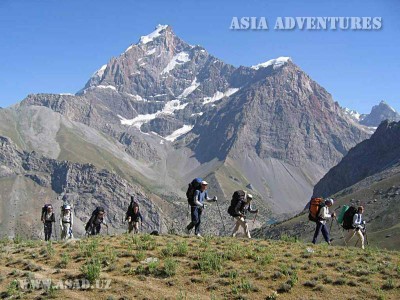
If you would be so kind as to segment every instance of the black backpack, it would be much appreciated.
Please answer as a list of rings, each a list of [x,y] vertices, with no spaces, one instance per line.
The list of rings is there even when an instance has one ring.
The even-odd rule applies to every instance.
[[[88,231],[91,227],[96,218],[99,213],[99,212],[103,212],[105,211],[103,207],[95,207],[97,208],[93,211],[91,216],[85,227],[85,231]]]
[[[357,212],[357,208],[351,205],[345,213],[343,217],[343,222],[342,227],[347,230],[354,229],[353,224],[353,218],[354,216]]]
[[[194,178],[190,184],[189,182],[188,188],[186,193],[187,199],[189,205],[194,205],[193,200],[195,193],[196,190],[200,190],[201,188],[201,186],[202,178]]]
[[[244,202],[246,201],[245,196],[246,198],[246,193],[242,190],[237,190],[239,191],[235,191],[232,197],[230,207],[229,205],[228,211],[229,215],[233,216],[233,217],[237,216],[235,210],[236,207],[239,202],[240,201]]]
[[[45,204],[42,208],[41,215],[41,219],[42,221],[44,217],[47,212],[48,207],[52,207],[52,205],[50,204]]]

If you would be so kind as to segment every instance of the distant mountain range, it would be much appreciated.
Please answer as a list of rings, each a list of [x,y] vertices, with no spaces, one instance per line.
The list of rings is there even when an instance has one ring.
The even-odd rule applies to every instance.
[[[281,57],[250,67],[234,67],[209,54],[203,47],[188,44],[174,34],[171,26],[159,25],[153,32],[140,38],[139,42],[130,46],[120,55],[112,58],[94,74],[76,95],[44,94],[31,94],[15,106],[0,110],[0,135],[6,137],[21,154],[34,152],[44,160],[67,161],[71,164],[91,164],[99,173],[102,168],[123,178],[125,185],[131,184],[143,190],[143,199],[153,204],[144,207],[146,214],[160,217],[153,223],[164,230],[181,230],[183,222],[187,222],[185,192],[188,183],[192,178],[200,176],[210,181],[210,194],[219,196],[221,210],[225,216],[233,192],[238,189],[250,189],[260,210],[260,222],[272,221],[301,210],[311,195],[315,184],[357,144],[370,137],[371,129],[358,122],[335,102],[327,91],[314,81],[287,57]],[[55,190],[49,185],[39,189],[51,197],[75,194],[74,202],[77,212],[90,211],[89,207],[99,204],[111,207],[116,201],[121,208],[126,198],[121,192],[113,199],[88,191],[88,201],[79,201],[83,191],[80,186],[63,186],[61,190]],[[3,195],[8,199],[20,190],[15,180],[30,180],[22,170],[1,174],[0,185],[10,192]],[[204,226],[205,232],[224,233],[219,213],[214,207],[207,210]],[[116,231],[122,231],[124,227],[119,218],[109,216],[109,222]],[[11,236],[17,227],[4,227],[0,219],[0,230]],[[106,179],[97,184],[99,189],[114,189]],[[45,177],[52,178],[60,171],[45,169]],[[41,205],[44,200],[28,191],[27,197],[34,197]],[[0,157],[6,157],[10,147],[1,148]],[[31,226],[32,219],[17,228]],[[4,200],[1,204],[4,212],[8,203]],[[85,216],[79,212],[79,218],[84,224]],[[38,183],[32,179],[31,185],[36,188]],[[9,167],[4,158],[0,163]],[[87,177],[89,187],[93,178]],[[82,170],[76,168],[78,178]]]
[[[347,114],[352,118],[361,124],[370,127],[378,127],[383,121],[387,120],[396,122],[400,120],[400,114],[396,111],[384,101],[381,101],[379,104],[373,107],[370,114],[361,114],[356,111],[345,108],[344,110],[346,114]]]

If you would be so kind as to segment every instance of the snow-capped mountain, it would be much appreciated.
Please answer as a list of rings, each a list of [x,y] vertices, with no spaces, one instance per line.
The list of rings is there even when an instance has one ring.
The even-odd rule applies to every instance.
[[[369,136],[368,132],[345,113],[326,90],[315,82],[287,57],[276,58],[251,67],[235,67],[220,60],[207,52],[203,47],[190,45],[175,35],[170,26],[160,25],[151,33],[141,37],[137,43],[131,45],[120,55],[111,59],[95,73],[75,96],[68,95],[38,94],[30,95],[14,108],[1,111],[0,134],[10,137],[23,151],[35,151],[50,158],[90,164],[117,172],[127,180],[136,182],[158,196],[152,199],[167,216],[159,215],[165,221],[180,222],[185,205],[184,190],[191,178],[201,176],[211,182],[210,190],[221,198],[221,209],[226,210],[233,191],[251,186],[262,216],[272,218],[278,213],[292,213],[303,208],[312,193],[313,185],[355,145]],[[208,219],[210,230],[220,230],[220,217],[210,210]]]

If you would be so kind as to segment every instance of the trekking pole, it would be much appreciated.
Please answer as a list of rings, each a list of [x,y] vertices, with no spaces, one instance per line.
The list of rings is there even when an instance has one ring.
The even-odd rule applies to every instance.
[[[223,219],[220,208],[218,201],[217,199],[216,203],[217,201],[217,206],[221,220],[223,227],[225,233],[226,231],[226,229],[224,224]]]
[[[55,232],[55,236],[57,241],[58,240],[57,233],[57,228],[56,230],[57,226],[54,226]],[[55,224],[54,223],[54,225],[55,225]]]
[[[258,215],[258,212],[257,212],[253,220],[252,226],[254,227],[255,222]]]
[[[329,233],[331,233],[333,222],[333,218],[332,218],[330,226]]]
[[[341,232],[342,236],[343,239],[346,246],[347,246],[347,243],[342,230],[341,231],[340,225],[337,219],[335,218],[337,224],[340,232]]]
[[[366,224],[364,224],[364,228],[365,236],[366,245],[369,245],[367,234]]]

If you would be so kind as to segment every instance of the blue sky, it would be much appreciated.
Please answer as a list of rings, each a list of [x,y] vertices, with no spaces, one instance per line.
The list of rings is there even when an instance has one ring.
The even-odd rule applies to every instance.
[[[137,42],[140,36],[150,33],[157,24],[168,24],[172,26],[176,34],[189,43],[202,45],[212,54],[230,64],[250,66],[280,56],[288,56],[315,80],[328,90],[341,105],[365,113],[370,111],[371,107],[383,99],[400,112],[400,59],[400,0],[375,1],[369,0],[319,1],[229,0],[220,1],[168,0],[125,1],[119,0],[70,0],[66,1],[52,0],[0,0],[0,106],[5,107],[18,102],[30,93],[74,93],[84,86],[91,74],[112,57],[120,54],[132,43]],[[310,16],[360,16],[383,17],[383,28],[378,31],[276,31],[272,28],[277,17],[295,17]],[[267,31],[236,31],[228,29],[233,16],[245,16],[266,17],[271,28]]]

